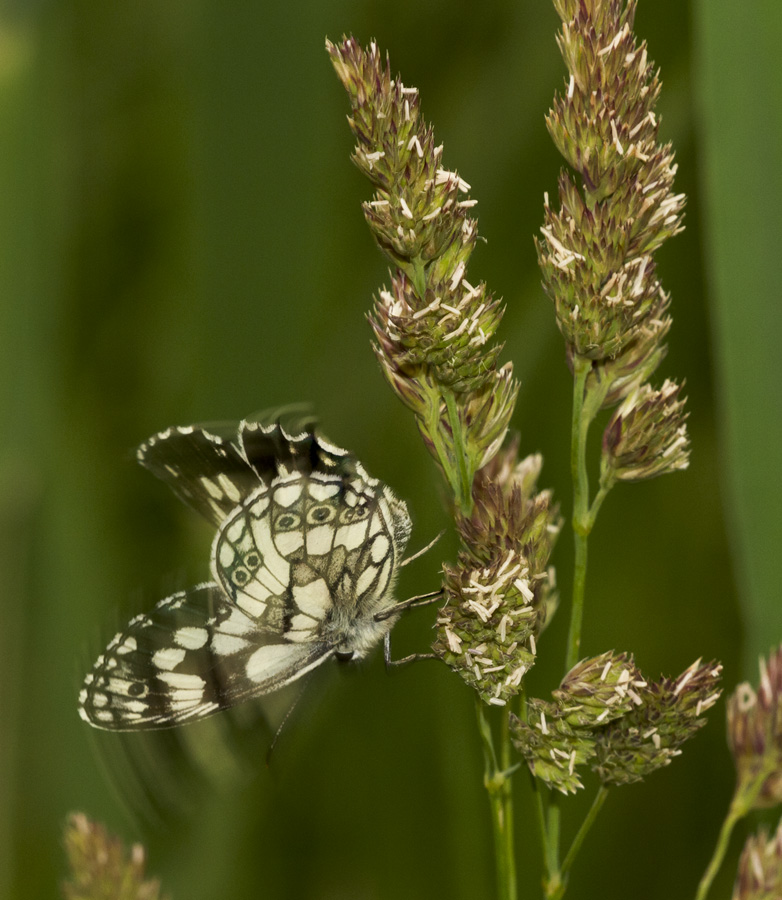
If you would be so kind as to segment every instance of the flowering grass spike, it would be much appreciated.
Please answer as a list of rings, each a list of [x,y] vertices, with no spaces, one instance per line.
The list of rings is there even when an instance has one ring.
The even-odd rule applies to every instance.
[[[466,267],[477,240],[477,221],[469,215],[476,202],[467,195],[471,187],[455,172],[443,168],[443,147],[435,145],[432,129],[421,119],[418,91],[391,77],[390,67],[373,42],[366,51],[351,37],[337,45],[327,42],[328,53],[351,102],[350,126],[357,141],[352,159],[376,190],[372,200],[363,204],[365,217],[378,245],[392,263],[391,285],[378,293],[370,320],[376,341],[375,350],[385,376],[400,399],[415,413],[422,438],[444,473],[459,508],[467,513],[472,505],[471,487],[475,471],[486,465],[502,444],[518,391],[510,362],[498,368],[497,360],[501,347],[492,342],[504,310],[483,284],[473,285],[466,278]]]
[[[766,659],[760,659],[760,679],[757,691],[747,682],[738,685],[727,704],[728,742],[736,764],[738,781],[736,792],[746,794],[751,806],[759,808],[782,804],[782,645]]]
[[[721,667],[713,663],[702,665],[697,661],[676,679],[664,679],[652,684],[642,676],[630,655],[609,653],[579,662],[566,676],[550,702],[532,699],[528,702],[526,722],[514,716],[512,723],[515,743],[535,776],[562,793],[571,793],[583,787],[577,768],[588,763],[606,786],[636,782],[667,764],[680,752],[679,747],[706,723],[702,716],[718,699]]]
[[[632,345],[647,358],[657,350],[651,336],[662,337],[669,327],[665,315],[669,302],[656,277],[653,253],[666,239],[680,231],[685,196],[673,194],[672,184],[676,169],[670,145],[657,144],[659,121],[654,112],[660,89],[659,76],[648,57],[646,43],[638,44],[632,30],[636,3],[619,0],[585,3],[578,0],[556,0],[555,5],[564,25],[557,41],[569,71],[568,85],[547,117],[547,127],[558,149],[580,178],[580,190],[567,172],[560,174],[559,212],[546,205],[546,220],[538,248],[545,290],[554,302],[560,329],[573,353],[607,365],[605,374],[613,381],[612,362]]]
[[[680,746],[695,734],[707,721],[702,715],[716,703],[721,693],[719,686],[722,667],[714,661],[704,665],[696,661],[676,679],[663,678],[658,682],[643,686],[638,692],[640,700],[628,714],[610,723],[600,735],[597,743],[594,769],[605,785],[616,785],[640,781],[650,773],[669,764],[673,758],[681,754]]]
[[[770,654],[767,660],[761,659],[759,684],[756,690],[747,682],[738,685],[727,702],[727,731],[728,743],[736,765],[737,778],[733,796],[719,834],[713,855],[699,885],[695,900],[704,900],[727,852],[732,832],[738,822],[754,810],[782,804],[782,645]],[[748,840],[741,863],[733,900],[776,900],[780,895],[782,868],[780,861],[780,831],[770,842],[763,833]]]
[[[605,490],[618,480],[629,481],[643,480],[687,467],[689,462],[689,440],[685,422],[688,415],[683,412],[684,400],[678,398],[680,387],[667,379],[660,390],[654,390],[647,384],[635,389],[616,410],[604,432],[601,468],[601,485]]]
[[[456,566],[445,566],[446,601],[438,618],[434,652],[465,679],[488,704],[502,706],[521,689],[522,678],[536,661],[536,640],[554,606],[554,572],[547,564],[562,523],[549,491],[535,492],[542,461],[538,454],[516,463],[517,439],[495,457],[492,463],[477,475],[474,487],[475,506],[470,516],[456,519],[463,547]]]

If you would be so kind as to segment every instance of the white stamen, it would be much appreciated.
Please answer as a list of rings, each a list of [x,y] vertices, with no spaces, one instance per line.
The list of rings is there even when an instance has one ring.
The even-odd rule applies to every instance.
[[[453,292],[460,283],[465,271],[465,265],[462,260],[457,266],[451,279],[450,284],[450,288]]]
[[[424,154],[423,148],[417,135],[414,135],[411,139],[408,144],[408,150],[415,149],[416,153],[420,159]]]
[[[613,118],[611,121],[611,127],[613,139],[616,148],[619,155],[624,155],[624,150],[618,136],[615,120]]]
[[[674,690],[674,696],[678,696],[683,689],[692,678],[694,673],[694,666],[691,666],[684,675],[681,679],[677,685]]]

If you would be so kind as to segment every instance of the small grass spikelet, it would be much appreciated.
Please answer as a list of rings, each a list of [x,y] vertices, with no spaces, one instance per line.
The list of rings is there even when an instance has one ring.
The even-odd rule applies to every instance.
[[[605,490],[617,481],[637,481],[651,478],[670,472],[687,468],[689,461],[689,439],[686,427],[687,414],[684,410],[684,399],[679,398],[680,387],[667,379],[660,390],[654,390],[647,383],[636,389],[625,399],[614,413],[603,434],[601,468],[601,485]]]
[[[141,844],[135,844],[128,850],[118,838],[109,834],[103,826],[90,820],[82,812],[69,815],[64,832],[64,841],[70,869],[70,877],[63,884],[63,894],[66,900],[165,900],[158,881],[145,878],[146,854]]]
[[[659,118],[654,114],[662,83],[643,42],[638,42],[633,31],[636,0],[556,0],[555,6],[563,22],[558,43],[569,73],[565,89],[556,99],[546,121],[550,135],[570,168],[560,172],[557,206],[546,197],[541,237],[536,243],[544,290],[553,302],[558,326],[566,342],[568,363],[576,378],[582,377],[587,417],[591,420],[600,408],[612,408],[632,395],[635,404],[663,403],[680,388],[668,381],[659,392],[647,385],[666,353],[665,339],[671,327],[670,301],[657,276],[654,252],[669,238],[681,231],[685,196],[674,192],[675,163],[671,145],[658,142]],[[614,465],[612,480],[635,480],[686,467],[687,454],[686,424],[681,409],[684,400],[678,402],[676,419],[661,442],[667,446],[676,441],[681,452],[666,455],[664,462],[622,470]],[[621,430],[614,418],[605,439],[610,448]],[[632,411],[623,408],[623,422]],[[662,422],[658,411],[654,427]]]
[[[648,682],[636,667],[631,655],[609,652],[580,662],[567,674],[549,702],[532,699],[528,702],[526,721],[513,716],[512,727],[515,745],[526,760],[533,774],[551,787],[567,794],[582,787],[578,767],[588,763],[606,786],[636,782],[670,762],[680,752],[679,747],[705,723],[702,713],[714,705],[720,694],[718,687],[721,667],[713,663],[706,665],[696,662],[676,679],[663,678],[657,683]]]
[[[782,820],[774,833],[770,837],[765,829],[761,829],[758,833],[747,838],[740,859],[732,900],[777,900],[782,894]]]
[[[640,781],[654,771],[669,764],[673,758],[681,753],[680,746],[695,734],[706,722],[702,715],[716,703],[720,695],[719,683],[722,666],[713,662],[704,665],[697,660],[676,679],[662,678],[658,683],[651,682],[638,692],[641,702],[626,715],[610,723],[601,733],[597,742],[594,768],[604,785],[617,785]]]
[[[582,660],[566,674],[558,689],[553,692],[553,703],[532,698],[528,701],[526,721],[513,716],[512,727],[516,747],[526,760],[533,775],[563,793],[572,793],[583,787],[578,768],[594,760],[601,727],[628,713],[639,700],[636,689],[644,683],[630,655],[608,652],[596,657]]]
[[[557,41],[570,74],[565,92],[557,97],[546,122],[558,150],[581,179],[581,190],[564,170],[559,184],[559,212],[546,205],[546,218],[538,248],[545,290],[554,302],[559,326],[573,352],[599,362],[616,358],[629,345],[649,335],[649,323],[663,318],[669,302],[656,277],[652,253],[669,237],[680,231],[684,197],[671,191],[676,168],[670,146],[657,144],[658,120],[653,112],[660,92],[659,76],[648,57],[645,43],[638,44],[632,29],[636,3],[623,0],[605,0],[593,3],[563,2],[555,4],[564,24]]]
[[[762,808],[782,803],[782,645],[766,659],[760,659],[760,677],[757,691],[747,682],[738,685],[727,702],[728,743],[736,765],[738,781],[736,793],[749,796],[751,807]]]

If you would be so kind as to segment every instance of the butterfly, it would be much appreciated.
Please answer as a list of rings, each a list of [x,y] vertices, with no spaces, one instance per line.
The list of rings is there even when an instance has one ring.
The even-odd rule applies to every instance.
[[[131,730],[170,727],[195,720],[290,684],[329,659],[361,659],[389,633],[405,603],[396,604],[393,594],[397,573],[412,527],[407,507],[387,486],[370,476],[355,458],[317,433],[312,418],[299,421],[299,430],[286,429],[278,419],[244,420],[237,425],[172,427],[146,440],[136,451],[139,462],[171,487],[177,496],[217,528],[210,555],[212,580],[162,600],[150,612],[135,616],[110,642],[85,679],[79,698],[79,713],[90,725],[107,730]]]

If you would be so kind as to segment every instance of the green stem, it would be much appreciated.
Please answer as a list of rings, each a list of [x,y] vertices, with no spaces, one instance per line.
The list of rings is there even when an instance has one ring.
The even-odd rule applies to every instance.
[[[426,419],[426,429],[431,438],[435,452],[457,503],[459,503],[461,492],[459,478],[453,470],[451,459],[444,442],[441,430],[441,398],[438,391],[430,387],[426,393],[428,404]]]
[[[590,809],[571,845],[563,863],[559,866],[556,849],[547,859],[547,877],[545,886],[546,896],[549,900],[561,900],[566,891],[569,872],[587,835],[603,805],[608,794],[608,790],[605,786],[601,786],[597,793]],[[557,817],[555,824],[550,822],[550,832],[555,829],[557,841],[559,833],[559,822]]]
[[[540,781],[530,773],[533,787],[538,824],[541,837],[542,854],[548,871],[549,852],[548,845],[547,814],[542,790]]]
[[[546,862],[547,876],[545,886],[546,897],[555,897],[560,895],[560,890],[564,891],[559,860],[560,844],[560,815],[559,796],[555,794],[552,797],[548,807],[547,818],[547,848],[548,852]]]
[[[445,403],[452,435],[454,455],[458,471],[458,482],[459,488],[456,498],[461,512],[465,515],[469,515],[472,510],[472,479],[468,471],[467,456],[462,430],[462,426],[453,392],[447,388],[443,388],[442,392]]]
[[[589,522],[590,532],[600,508],[612,485],[610,484],[601,484],[601,485],[589,509]]]
[[[742,816],[731,804],[731,808],[723,823],[712,858],[700,882],[696,895],[696,900],[705,900],[714,878],[719,870],[723,861],[733,829]]]
[[[565,670],[569,671],[579,659],[580,644],[585,593],[587,558],[587,539],[591,525],[589,521],[589,485],[586,461],[586,442],[590,420],[585,412],[586,384],[592,362],[577,355],[574,359],[574,386],[571,431],[571,469],[574,497],[572,526],[574,530],[575,546],[575,565],[572,601]]]
[[[479,730],[483,741],[485,766],[484,783],[489,796],[493,829],[498,900],[517,900],[516,868],[513,841],[513,808],[512,785],[508,770],[510,762],[510,746],[509,709],[502,709],[503,718],[501,729],[500,766],[497,758],[491,726],[486,717],[484,704],[476,698],[476,708]]]
[[[589,377],[592,372],[592,362],[586,357],[574,356],[574,386],[571,431],[571,469],[574,501],[572,522],[575,542],[575,565],[572,602],[565,668],[567,672],[579,661],[587,566],[587,542],[599,509],[611,485],[601,485],[592,505],[589,500],[589,482],[586,459],[586,450],[589,427],[602,406],[609,385],[598,379],[589,384]]]
[[[602,784],[597,793],[590,809],[579,830],[574,839],[562,865],[562,873],[565,877],[572,866],[585,838],[592,826],[608,795],[608,788]]]
[[[560,889],[564,891],[560,868],[559,855],[560,812],[558,795],[553,794],[547,805],[544,797],[540,781],[532,775],[532,782],[536,805],[538,824],[541,836],[542,852],[545,868],[543,883],[546,898],[560,896]]]
[[[579,660],[581,632],[582,627],[587,565],[587,535],[574,530],[575,550],[575,565],[570,626],[569,630],[565,671],[570,671]]]
[[[517,882],[514,841],[514,810],[513,805],[512,782],[510,775],[511,764],[510,711],[507,707],[502,710],[501,731],[501,745],[500,752],[503,771],[502,794],[502,801],[504,828],[504,845],[503,850],[507,865],[508,900],[516,900],[517,894]]]
[[[492,773],[499,770],[498,762],[494,746],[493,736],[490,724],[487,719],[485,713],[485,704],[476,696],[475,700],[479,731],[483,743],[485,770],[485,776],[488,780]]]
[[[699,884],[695,900],[705,900],[713,881],[721,866],[728,848],[731,835],[736,824],[752,810],[765,781],[774,770],[772,765],[759,772],[755,778],[745,786],[743,790],[738,785],[719,834],[713,855]]]

